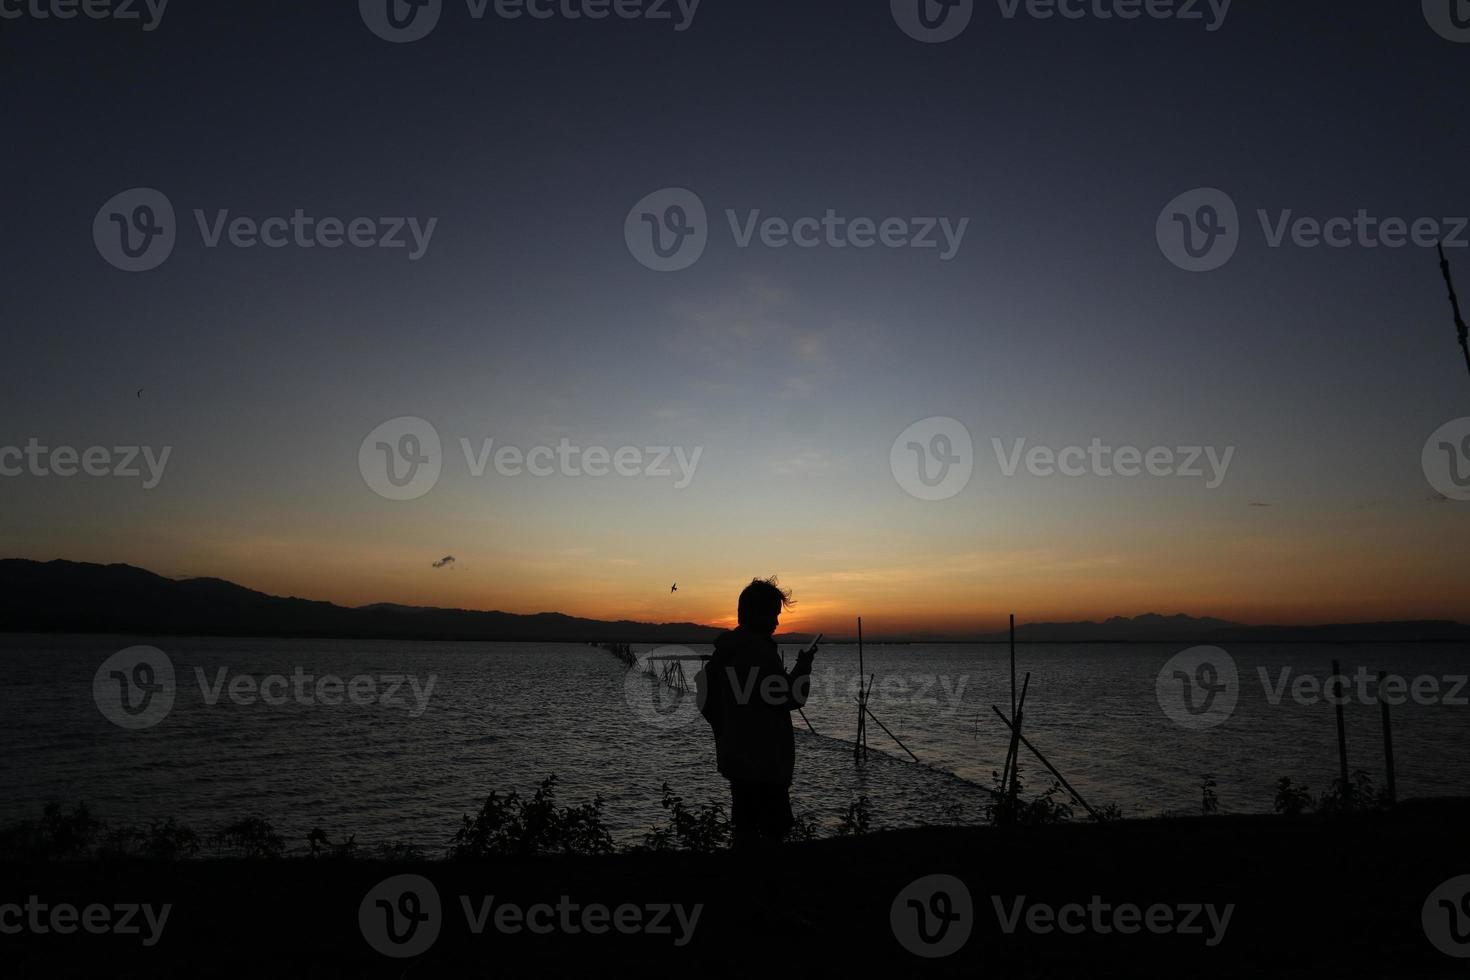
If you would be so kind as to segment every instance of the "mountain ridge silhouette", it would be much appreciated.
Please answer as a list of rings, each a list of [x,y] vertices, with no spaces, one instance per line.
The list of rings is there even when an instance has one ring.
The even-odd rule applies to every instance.
[[[84,633],[537,642],[711,643],[723,628],[691,623],[643,623],[629,620],[603,621],[554,612],[524,614],[386,603],[347,607],[320,600],[275,596],[214,577],[170,579],[132,565],[0,559],[0,633]],[[1209,617],[1149,613],[1133,618],[1117,616],[1098,622],[1017,624],[1017,641],[1028,643],[1178,642],[1183,643],[1274,642],[1454,642],[1470,640],[1470,626],[1451,621],[1414,621],[1303,626],[1252,626]],[[874,642],[1004,642],[1007,632],[959,635],[912,635],[906,640],[874,638]],[[808,640],[807,634],[781,634],[778,642]],[[848,642],[848,637],[831,636],[827,643]]]

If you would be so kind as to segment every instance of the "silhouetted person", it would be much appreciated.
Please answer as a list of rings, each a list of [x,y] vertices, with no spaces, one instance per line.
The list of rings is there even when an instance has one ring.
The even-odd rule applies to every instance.
[[[714,654],[698,678],[701,709],[715,733],[718,769],[731,782],[731,816],[735,846],[742,847],[761,841],[780,841],[794,823],[788,795],[794,768],[794,739],[790,713],[805,704],[816,645],[799,653],[794,669],[786,673],[773,638],[781,612],[792,604],[790,590],[780,588],[775,578],[754,580],[739,594],[737,628],[716,638]]]

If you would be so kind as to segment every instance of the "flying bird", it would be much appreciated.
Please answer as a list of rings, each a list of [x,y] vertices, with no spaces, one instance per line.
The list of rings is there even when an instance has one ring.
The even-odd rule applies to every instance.
[[[678,591],[677,583],[674,583],[671,588],[671,594]]]
[[[140,387],[136,392],[136,398],[140,400],[142,396],[145,389]]]
[[[432,567],[436,569],[444,568],[455,564],[456,560],[454,556],[446,556],[438,561],[432,563]]]

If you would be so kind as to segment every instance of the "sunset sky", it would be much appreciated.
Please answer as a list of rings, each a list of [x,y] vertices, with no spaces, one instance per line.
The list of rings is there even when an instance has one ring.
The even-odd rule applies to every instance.
[[[0,31],[8,127],[42,135],[7,147],[0,445],[173,447],[157,489],[123,478],[0,477],[0,557],[126,562],[169,576],[218,576],[262,591],[357,604],[389,602],[658,621],[733,622],[735,594],[752,576],[778,573],[799,599],[782,629],[900,635],[996,630],[1006,621],[1071,620],[1159,612],[1281,623],[1470,617],[1470,503],[1440,500],[1420,467],[1426,438],[1470,409],[1470,389],[1432,248],[1270,248],[1255,212],[1444,219],[1468,214],[1464,93],[1470,49],[1437,36],[1416,3],[1352,5],[1316,0],[1238,6],[1218,32],[1176,22],[1007,21],[985,3],[965,37],[926,46],[898,31],[885,2],[810,5],[706,0],[688,31],[643,22],[474,22],[453,2],[430,38],[395,46],[368,32],[352,4],[236,5],[200,17],[181,4],[151,33],[111,23],[5,22]],[[206,248],[191,212],[439,219],[429,250]],[[738,247],[724,214],[970,219],[961,250],[948,262],[936,250]],[[1235,447],[1222,485],[1187,478],[1003,475],[991,439],[1060,448],[1097,439],[1114,446]],[[695,478],[471,475],[458,440],[497,445],[700,449]],[[162,190],[179,212],[178,246],[161,268],[131,275],[106,264],[92,242],[93,217],[110,197],[135,186]],[[1224,189],[1239,207],[1244,241],[1221,270],[1186,273],[1160,253],[1154,222],[1173,197],[1198,186]],[[629,254],[623,222],[639,199],[667,186],[692,189],[709,209],[710,246],[689,270],[654,273]],[[395,502],[372,492],[358,467],[359,445],[378,425],[401,415],[428,419],[443,441],[443,476],[426,496]],[[910,424],[936,415],[960,420],[974,437],[974,477],[956,497],[930,502],[907,494],[890,469],[890,447]],[[59,67],[81,59],[118,85],[76,81]],[[1470,294],[1470,248],[1451,250],[1464,294]],[[219,75],[208,95],[183,80],[190,70]]]

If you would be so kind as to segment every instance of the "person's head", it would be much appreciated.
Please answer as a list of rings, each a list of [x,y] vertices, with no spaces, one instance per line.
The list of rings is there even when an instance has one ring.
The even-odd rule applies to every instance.
[[[767,635],[774,634],[782,611],[792,605],[791,590],[780,588],[776,576],[765,579],[755,578],[740,594],[738,602],[738,619],[740,626]]]

